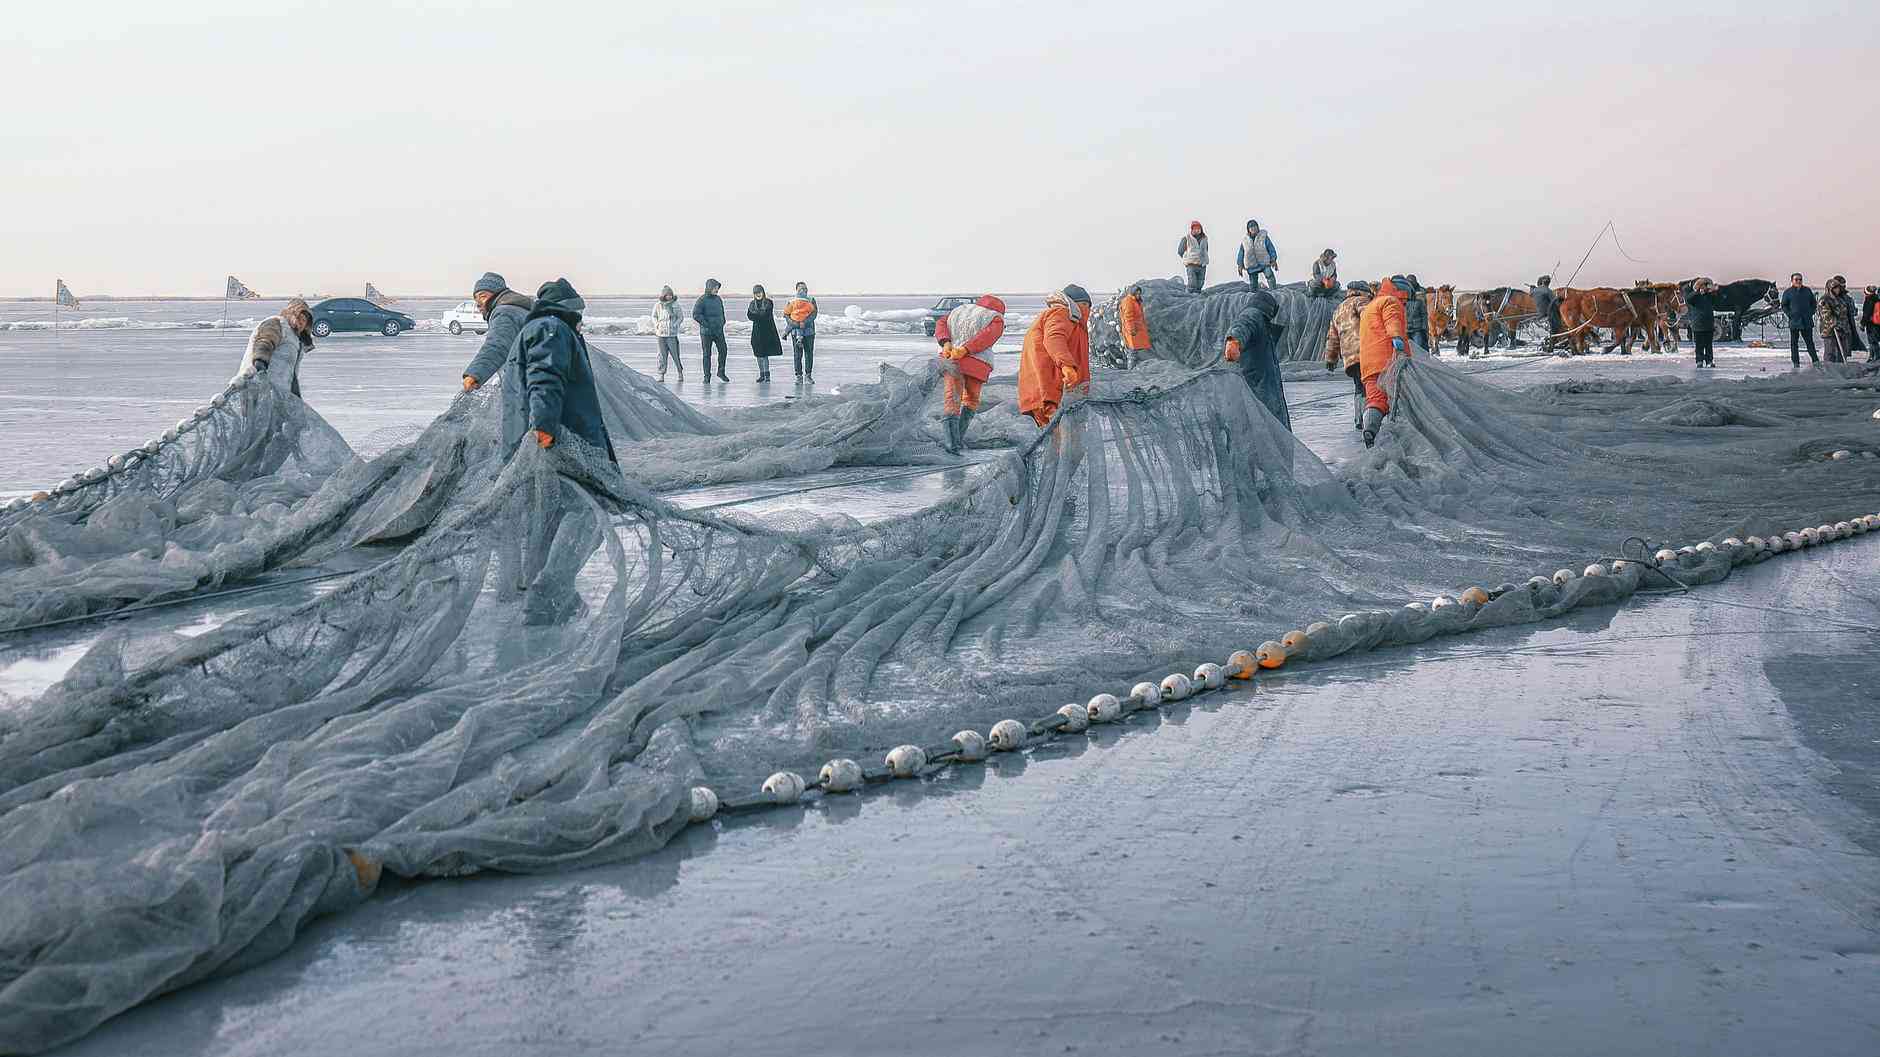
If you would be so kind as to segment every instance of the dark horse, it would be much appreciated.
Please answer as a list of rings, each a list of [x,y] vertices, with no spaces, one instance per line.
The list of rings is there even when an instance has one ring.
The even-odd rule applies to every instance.
[[[1735,312],[1740,324],[1754,323],[1780,311],[1779,288],[1775,282],[1758,279],[1744,279],[1717,286],[1717,311]],[[1694,279],[1687,279],[1678,284],[1681,294],[1688,299]]]

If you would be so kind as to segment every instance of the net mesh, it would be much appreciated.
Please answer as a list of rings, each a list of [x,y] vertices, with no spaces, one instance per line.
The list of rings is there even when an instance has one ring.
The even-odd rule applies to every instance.
[[[1168,279],[1140,281],[1151,347],[1147,352],[1127,353],[1122,346],[1118,313],[1120,296],[1107,299],[1093,310],[1091,329],[1092,358],[1116,369],[1131,367],[1144,360],[1162,360],[1196,369],[1221,362],[1224,344],[1235,319],[1251,305],[1253,292],[1246,282],[1219,283],[1198,294],[1190,292],[1182,282]],[[1280,304],[1278,322],[1281,326],[1278,355],[1282,363],[1316,361],[1323,357],[1329,325],[1340,299],[1307,296],[1307,283],[1297,282],[1269,291]]]
[[[1629,592],[1637,578],[1581,578],[1562,590],[1511,593],[1480,609],[1413,613],[1402,599],[1576,565],[1636,533],[1676,542],[1828,522],[1880,508],[1880,459],[1824,459],[1830,450],[1868,451],[1875,376],[1856,367],[1762,383],[1570,383],[1509,392],[1422,357],[1385,376],[1395,409],[1375,448],[1334,472],[1277,423],[1232,370],[1099,372],[1096,391],[921,512],[871,523],[815,512],[769,521],[673,507],[657,488],[717,478],[719,463],[746,458],[757,476],[841,463],[926,458],[937,373],[908,369],[834,399],[705,419],[663,403],[664,393],[616,362],[600,373],[621,465],[575,442],[502,451],[496,397],[467,393],[416,438],[339,467],[268,525],[254,570],[374,547],[383,560],[312,601],[261,609],[199,636],[108,634],[49,690],[0,714],[0,1038],[27,1052],[63,1042],[149,997],[271,957],[311,919],[366,899],[383,869],[407,877],[563,869],[655,849],[685,823],[688,786],[750,789],[779,767],[811,771],[833,754],[862,758],[1011,715],[1032,716],[1351,610],[1315,650],[1410,642],[1464,626],[1526,621]],[[272,458],[176,484],[124,489],[90,509],[90,520],[130,496],[156,505],[213,480],[243,496],[282,475]],[[109,576],[126,553],[67,556],[69,575]],[[1226,318],[1229,294],[1196,297],[1195,331]],[[253,414],[310,423],[313,413],[254,405]],[[1691,572],[1693,579],[1727,574],[1728,561]]]

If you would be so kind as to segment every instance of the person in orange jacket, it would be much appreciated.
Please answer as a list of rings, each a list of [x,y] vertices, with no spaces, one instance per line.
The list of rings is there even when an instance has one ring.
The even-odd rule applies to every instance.
[[[1028,329],[1021,351],[1018,383],[1019,411],[1032,417],[1041,428],[1047,425],[1067,398],[1088,394],[1090,378],[1088,319],[1091,305],[1090,295],[1080,286],[1072,284],[1046,297],[1046,308]]]
[[[1128,367],[1133,367],[1145,358],[1144,354],[1152,347],[1143,304],[1141,285],[1137,285],[1130,288],[1119,303],[1119,324]]]
[[[945,451],[958,455],[964,446],[966,430],[979,408],[982,386],[993,370],[992,350],[1003,335],[1005,304],[999,297],[987,294],[971,304],[958,306],[937,322],[935,336],[941,347],[939,355],[947,372],[943,380],[947,436]]]
[[[1362,436],[1366,447],[1372,447],[1384,417],[1390,412],[1389,399],[1380,382],[1381,376],[1397,355],[1409,355],[1404,303],[1410,288],[1408,280],[1399,275],[1379,282],[1376,296],[1360,315],[1359,327],[1360,349],[1360,371],[1366,394]]]

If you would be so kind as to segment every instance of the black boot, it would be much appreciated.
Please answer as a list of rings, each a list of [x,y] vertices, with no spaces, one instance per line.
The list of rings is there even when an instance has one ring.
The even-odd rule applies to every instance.
[[[943,450],[949,454],[957,456],[960,452],[960,415],[947,415],[944,420],[944,433]]]
[[[963,450],[966,446],[966,433],[972,419],[976,413],[976,409],[970,408],[964,408],[961,413],[958,430],[957,443],[958,447]]]

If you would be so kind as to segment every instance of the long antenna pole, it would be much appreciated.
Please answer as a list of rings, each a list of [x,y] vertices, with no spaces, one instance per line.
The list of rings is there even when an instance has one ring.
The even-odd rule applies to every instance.
[[[1581,261],[1562,288],[1570,286],[1590,256],[1594,248],[1612,226],[1613,221],[1609,220],[1606,226],[1602,228],[1588,248]]]

